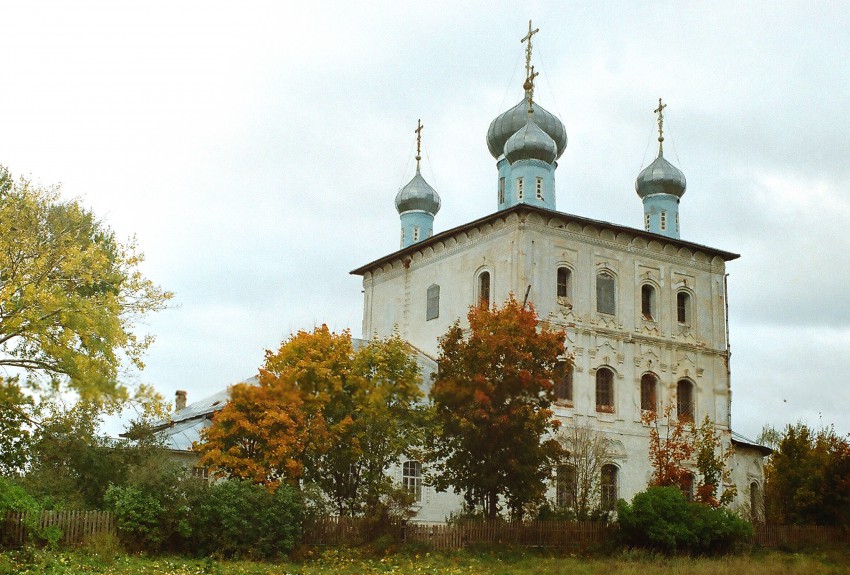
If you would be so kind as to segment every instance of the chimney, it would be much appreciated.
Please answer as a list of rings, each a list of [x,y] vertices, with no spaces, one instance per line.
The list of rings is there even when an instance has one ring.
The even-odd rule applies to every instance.
[[[175,411],[179,411],[185,408],[187,403],[187,391],[183,390],[177,390],[175,396]]]

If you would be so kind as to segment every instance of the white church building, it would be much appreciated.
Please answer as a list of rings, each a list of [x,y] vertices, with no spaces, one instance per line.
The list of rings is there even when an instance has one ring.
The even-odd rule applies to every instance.
[[[555,176],[557,161],[567,147],[567,132],[560,120],[533,101],[535,74],[530,62],[532,31],[529,27],[524,95],[520,102],[493,120],[487,133],[487,145],[496,162],[494,189],[497,211],[456,228],[433,235],[433,219],[442,205],[438,194],[420,174],[418,150],[416,175],[395,196],[401,223],[401,249],[352,271],[364,279],[363,337],[388,336],[394,331],[427,355],[438,355],[438,338],[474,304],[501,305],[511,294],[533,304],[541,320],[567,332],[566,346],[574,359],[574,373],[557,387],[556,415],[564,425],[588,425],[609,438],[615,455],[602,470],[603,497],[609,501],[632,496],[646,488],[653,472],[648,459],[649,427],[641,422],[642,412],[673,404],[676,417],[700,423],[706,416],[716,424],[726,446],[734,446],[731,479],[739,491],[734,505],[758,519],[763,481],[763,458],[770,450],[732,433],[727,312],[726,263],[739,255],[680,239],[679,204],[687,186],[684,174],[663,157],[663,104],[658,100],[658,157],[637,176],[636,191],[643,204],[645,228],[636,229],[556,211]],[[420,519],[439,520],[460,502],[424,488]],[[413,461],[401,471],[405,484],[414,484],[418,465]]]
[[[397,193],[395,202],[401,219],[400,249],[350,272],[363,277],[364,303],[362,330],[364,338],[389,336],[395,330],[422,354],[417,359],[427,373],[435,370],[439,337],[474,304],[500,305],[512,294],[533,304],[541,320],[567,332],[566,350],[574,357],[574,373],[556,387],[557,402],[553,410],[564,426],[586,424],[609,439],[613,455],[600,474],[605,500],[629,499],[646,488],[653,472],[649,460],[649,427],[640,421],[644,411],[675,405],[675,417],[700,423],[706,416],[717,425],[725,446],[734,446],[730,476],[738,491],[733,506],[759,519],[764,457],[769,450],[732,432],[727,311],[726,262],[740,257],[734,253],[682,240],[678,206],[687,186],[684,174],[663,157],[663,103],[658,104],[658,157],[637,176],[636,190],[644,209],[644,230],[557,211],[555,195],[556,163],[567,147],[567,133],[561,121],[534,101],[534,71],[530,65],[532,33],[529,26],[524,93],[520,102],[493,120],[487,132],[487,146],[497,165],[493,184],[497,211],[464,225],[433,234],[433,220],[442,205],[438,194],[420,174],[418,150],[416,176]],[[418,521],[441,521],[461,507],[461,498],[452,493],[437,493],[423,482],[423,464],[406,460],[393,474],[416,494]],[[225,393],[178,410],[162,429],[174,451],[188,454],[200,428],[209,425],[209,416],[226,402]],[[555,504],[557,490],[554,482],[549,494]]]

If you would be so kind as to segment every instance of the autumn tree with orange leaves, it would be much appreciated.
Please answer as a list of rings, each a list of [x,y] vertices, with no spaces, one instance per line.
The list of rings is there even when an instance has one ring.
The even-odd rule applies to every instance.
[[[716,508],[730,503],[736,494],[736,487],[731,484],[728,463],[733,453],[731,447],[724,448],[715,424],[706,416],[702,424],[696,427],[692,421],[674,417],[672,405],[666,405],[660,416],[656,411],[645,411],[642,416],[643,423],[649,426],[649,458],[653,468],[653,475],[650,483],[654,486],[674,486],[685,492],[693,491],[694,500]]]
[[[316,484],[341,515],[369,514],[394,487],[385,472],[421,441],[421,392],[419,388],[419,368],[410,354],[409,346],[396,335],[385,340],[375,339],[355,348],[349,332],[333,333],[324,325],[310,332],[300,331],[286,340],[276,352],[268,351],[257,385],[241,384],[231,388],[231,400],[215,417],[195,448],[201,455],[201,463],[223,476],[245,478],[274,488],[282,482],[298,485],[307,482]]]
[[[552,467],[561,450],[557,441],[550,435],[558,426],[550,407],[554,399],[554,382],[569,366],[569,359],[565,357],[565,333],[540,324],[532,306],[524,307],[511,296],[501,308],[473,307],[468,314],[469,331],[456,321],[441,339],[438,373],[430,394],[437,428],[429,443],[433,457],[432,474],[435,486],[440,490],[452,489],[463,496],[468,510],[481,510],[490,519],[498,517],[501,499],[515,518],[521,518],[525,505],[543,499]]]

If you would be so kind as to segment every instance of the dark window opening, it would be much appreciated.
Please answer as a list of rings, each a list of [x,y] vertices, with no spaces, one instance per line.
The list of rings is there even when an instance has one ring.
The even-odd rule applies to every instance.
[[[557,270],[557,297],[562,298],[570,298],[570,287],[571,271],[565,267],[559,267]]]
[[[691,318],[691,312],[690,295],[686,292],[677,292],[677,319],[678,323],[687,325],[690,324]]]
[[[656,411],[657,407],[657,378],[652,374],[644,374],[641,379],[641,409],[645,411]]]
[[[572,404],[573,400],[573,366],[563,361],[563,373],[555,383],[555,387],[554,389],[556,401],[563,403]]]
[[[692,383],[685,380],[680,380],[677,385],[677,414],[680,421],[694,421],[693,387]]]
[[[479,305],[490,307],[490,273],[485,271],[479,275],[479,294],[478,301]]]
[[[610,369],[604,368],[599,368],[596,373],[596,410],[599,412],[613,413],[614,409],[613,377],[613,373]]]
[[[644,284],[641,288],[641,308],[644,319],[652,321],[655,317],[655,291],[654,287],[648,284]]]
[[[601,505],[603,510],[610,511],[614,510],[618,497],[618,470],[616,466],[609,464],[605,464],[601,470]]]

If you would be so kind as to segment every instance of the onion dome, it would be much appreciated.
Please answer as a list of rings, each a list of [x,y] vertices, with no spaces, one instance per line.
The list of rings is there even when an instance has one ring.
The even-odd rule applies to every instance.
[[[526,125],[528,112],[528,96],[512,108],[495,118],[490,124],[487,135],[487,145],[492,156],[497,159],[505,152],[505,146],[509,138]],[[556,145],[556,159],[562,155],[567,145],[567,135],[563,123],[555,116],[534,102],[533,107],[534,121],[540,129],[550,137]]]
[[[554,162],[558,153],[556,142],[542,129],[536,124],[536,117],[528,113],[525,125],[517,131],[509,138],[504,146],[504,154],[509,163],[513,165],[517,161],[521,160],[536,159],[550,164]]]
[[[441,206],[441,201],[438,193],[424,180],[417,166],[417,172],[410,182],[400,189],[396,197],[395,202],[397,210],[400,214],[405,212],[417,210],[426,212],[430,214],[435,215],[439,210]]]
[[[664,159],[662,151],[659,149],[659,155],[654,161],[640,172],[635,183],[636,193],[642,198],[655,194],[667,194],[680,197],[686,192],[686,179],[683,172]]]

